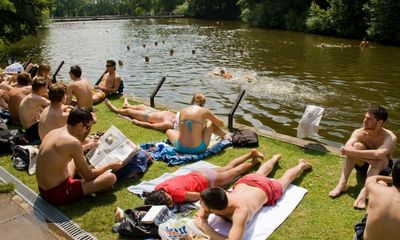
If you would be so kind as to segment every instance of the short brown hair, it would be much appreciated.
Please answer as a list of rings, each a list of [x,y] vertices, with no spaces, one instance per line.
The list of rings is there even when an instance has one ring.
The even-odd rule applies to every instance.
[[[31,78],[30,74],[26,72],[22,72],[17,75],[17,83],[20,85],[26,86],[31,84]]]
[[[62,101],[64,96],[65,96],[66,90],[64,85],[60,83],[54,83],[50,88],[48,93],[49,97],[49,100],[52,102],[60,102]]]
[[[70,67],[70,69],[69,73],[72,74],[77,77],[80,78],[82,74],[82,72],[81,68],[77,65],[74,65]]]
[[[47,88],[47,79],[44,77],[39,77],[35,78],[32,82],[32,91],[34,92],[36,92],[40,89],[44,87],[45,88]]]

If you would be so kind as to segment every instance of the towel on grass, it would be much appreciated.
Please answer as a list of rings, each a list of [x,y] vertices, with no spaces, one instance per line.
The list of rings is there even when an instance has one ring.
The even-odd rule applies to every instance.
[[[218,153],[232,144],[232,142],[228,140],[222,140],[217,142],[210,147],[208,147],[206,151],[198,154],[184,154],[176,152],[175,147],[172,146],[165,142],[141,144],[140,147],[144,150],[149,152],[153,159],[166,162],[170,166],[181,165],[186,163],[195,162],[203,159],[210,156]]]
[[[251,221],[247,225],[243,239],[247,239],[264,240],[287,218],[300,202],[307,192],[306,189],[291,184],[286,190],[280,200],[273,206],[267,206],[258,211]],[[148,181],[144,181],[137,185],[128,187],[128,190],[133,193],[141,196],[145,192],[149,192],[153,191],[156,185],[166,180],[175,176],[187,174],[194,170],[201,168],[212,168],[217,166],[204,161],[200,161],[186,166],[185,166],[172,173],[165,173],[161,176],[155,179]],[[223,235],[227,235],[231,227],[231,223],[215,215],[211,214],[208,220],[211,226],[218,232]]]
[[[300,202],[304,196],[307,192],[307,190],[301,187],[296,186],[291,184],[285,191],[281,199],[273,206],[266,206],[259,210],[255,215],[252,220],[248,222],[243,238],[244,239],[260,240],[264,240],[270,236],[276,228],[278,228],[296,207]],[[209,224],[219,233],[227,236],[231,228],[232,224],[228,221],[224,219],[213,214],[211,214],[208,219]]]

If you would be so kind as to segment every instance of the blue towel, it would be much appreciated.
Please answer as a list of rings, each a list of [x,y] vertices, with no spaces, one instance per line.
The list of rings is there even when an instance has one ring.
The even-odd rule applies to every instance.
[[[151,143],[141,144],[140,147],[144,150],[148,151],[153,159],[166,162],[168,166],[172,166],[195,162],[220,152],[224,149],[232,145],[232,142],[228,140],[222,140],[210,147],[204,152],[199,154],[185,154],[177,153],[174,146],[169,145],[166,141],[155,143]]]

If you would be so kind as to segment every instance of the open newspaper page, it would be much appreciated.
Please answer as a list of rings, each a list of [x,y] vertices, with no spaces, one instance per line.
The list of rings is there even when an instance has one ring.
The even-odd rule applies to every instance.
[[[116,161],[120,161],[124,162],[124,166],[127,162],[126,161],[131,159],[135,153],[136,153],[140,150],[137,146],[124,136],[122,132],[114,126],[111,126],[99,139],[97,148],[92,149],[88,152],[86,156],[93,167],[98,168],[110,162]]]

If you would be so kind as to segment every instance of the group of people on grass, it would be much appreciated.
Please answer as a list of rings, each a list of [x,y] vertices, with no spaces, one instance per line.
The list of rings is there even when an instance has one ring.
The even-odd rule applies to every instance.
[[[80,199],[89,194],[113,188],[116,181],[116,175],[108,170],[118,171],[122,166],[121,162],[112,162],[98,168],[90,168],[84,154],[86,150],[96,145],[96,140],[88,138],[92,125],[96,122],[95,115],[91,112],[93,104],[98,101],[97,96],[101,94],[103,99],[116,91],[120,79],[115,70],[115,61],[109,60],[106,65],[107,71],[96,90],[87,80],[81,78],[82,71],[77,65],[72,66],[70,72],[72,84],[52,83],[45,77],[34,77],[31,84],[31,76],[27,73],[19,73],[16,77],[16,83],[10,82],[4,76],[1,83],[2,97],[15,122],[20,123],[33,141],[34,131],[41,142],[38,155],[36,176],[41,196],[52,204],[63,204]],[[208,225],[207,218],[211,212],[232,221],[232,226],[227,239],[242,239],[248,221],[265,205],[274,205],[282,196],[285,190],[302,172],[312,168],[308,161],[300,159],[297,165],[286,171],[280,179],[272,180],[266,177],[281,158],[280,154],[275,155],[268,161],[260,163],[265,156],[254,148],[248,153],[233,160],[227,166],[211,169],[200,169],[186,175],[175,177],[157,185],[154,191],[147,196],[145,203],[158,205],[162,204],[171,207],[177,203],[200,200],[201,207],[194,219],[195,224],[213,239],[226,239]],[[365,230],[356,236],[368,239],[395,239],[400,232],[397,226],[400,222],[399,202],[400,198],[400,161],[392,162],[391,158],[397,139],[393,132],[382,127],[389,116],[383,107],[373,107],[365,114],[363,126],[355,131],[340,152],[346,157],[338,185],[328,194],[332,197],[337,197],[346,191],[346,184],[353,168],[366,172],[368,178],[364,187],[353,204],[355,208],[364,209],[368,198],[368,214]],[[206,108],[204,95],[197,94],[192,97],[191,105],[182,109],[177,113],[161,111],[142,105],[130,105],[125,98],[122,108],[117,108],[106,99],[105,104],[112,112],[131,117],[133,124],[166,132],[167,137],[179,153],[196,154],[205,151],[208,146],[212,133],[225,138],[226,134],[222,129],[224,122]],[[261,165],[257,171],[243,176],[233,184],[233,191],[227,191],[222,188],[257,165]],[[72,101],[72,94],[76,99],[76,107],[68,106]],[[389,173],[393,168],[392,177],[380,175]],[[37,123],[37,130],[31,127]]]

